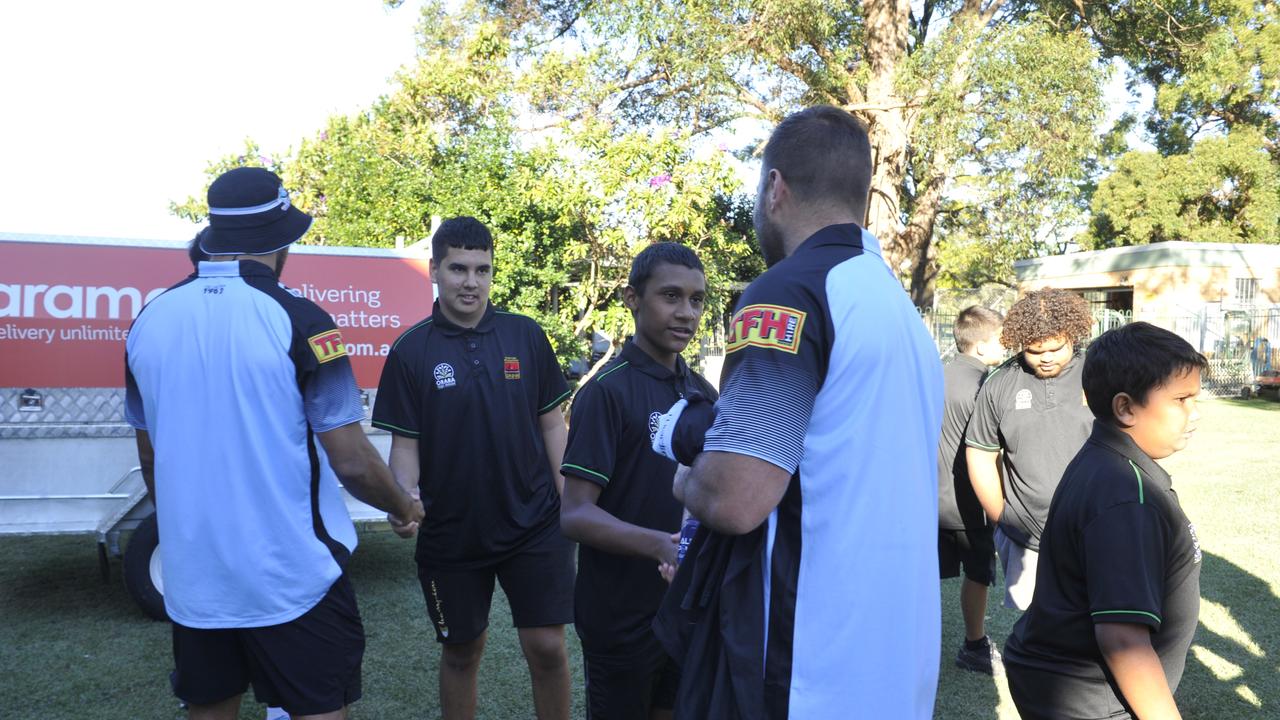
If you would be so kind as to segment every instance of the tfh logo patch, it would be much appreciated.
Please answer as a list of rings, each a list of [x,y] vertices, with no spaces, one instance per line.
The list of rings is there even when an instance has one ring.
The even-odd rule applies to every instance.
[[[325,363],[347,355],[347,351],[339,330],[335,329],[320,333],[309,338],[308,343],[320,364]]]
[[[753,304],[745,307],[738,311],[731,324],[726,344],[726,353],[732,353],[749,346],[778,350],[792,354],[797,354],[807,313],[790,307],[762,304]]]
[[[521,377],[520,362],[517,357],[508,356],[504,358],[504,375],[506,380],[519,380]]]

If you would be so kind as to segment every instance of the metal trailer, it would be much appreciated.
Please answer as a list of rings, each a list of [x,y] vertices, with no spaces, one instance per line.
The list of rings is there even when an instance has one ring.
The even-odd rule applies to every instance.
[[[0,376],[8,380],[0,390],[0,535],[91,535],[97,542],[102,582],[110,582],[111,559],[121,559],[125,586],[147,616],[165,620],[157,523],[139,468],[133,429],[123,420],[124,394],[123,387],[52,387],[12,382],[25,373],[0,341]],[[10,275],[13,243],[78,244],[99,247],[185,249],[171,244],[0,234],[0,291],[15,278]],[[415,252],[297,248],[300,255],[338,256],[357,264],[366,259],[411,259],[416,271],[425,270],[425,259]],[[403,289],[402,296],[415,298],[412,303],[400,303],[398,309],[409,316],[397,334],[430,311],[430,283],[420,276],[421,287]],[[343,493],[353,521],[385,522],[385,514]],[[366,407],[366,432],[385,458],[389,452],[390,434],[368,427],[367,416],[375,390],[363,390]],[[121,532],[132,531],[126,547],[121,551]],[[123,384],[123,364],[117,360],[119,383]],[[4,296],[0,294],[0,324],[4,317]],[[378,277],[386,276],[385,266],[376,268]],[[404,282],[403,274],[386,282]],[[370,386],[367,371],[361,387]],[[122,342],[115,357],[123,358]]]

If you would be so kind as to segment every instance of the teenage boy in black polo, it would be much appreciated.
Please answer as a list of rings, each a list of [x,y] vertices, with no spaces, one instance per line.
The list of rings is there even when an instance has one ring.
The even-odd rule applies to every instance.
[[[580,543],[574,624],[583,646],[589,719],[602,720],[670,718],[678,684],[678,670],[652,634],[651,624],[667,587],[659,566],[674,567],[683,508],[670,491],[676,463],[649,450],[659,416],[676,401],[695,391],[714,400],[717,393],[707,381],[687,367],[680,355],[695,334],[704,306],[706,289],[703,266],[690,248],[674,243],[657,243],[643,250],[633,262],[623,300],[635,319],[636,333],[615,358],[579,390],[573,404],[568,444],[561,470],[566,480],[560,520],[565,534]]]
[[[1042,538],[1037,589],[1030,608],[1015,626],[1006,644],[1005,659],[1012,697],[1023,720],[1063,718],[1179,718],[1174,696],[1198,621],[1201,552],[1195,530],[1183,512],[1168,475],[1155,461],[1184,449],[1198,422],[1197,400],[1205,358],[1178,335],[1140,321],[1106,333],[1091,344],[1084,367],[1084,390],[1096,419],[1091,436],[1068,467],[1053,498]]]
[[[984,383],[966,432],[966,459],[971,483],[989,522],[996,526],[994,538],[1005,576],[1004,607],[1026,611],[1034,592],[1040,536],[1050,501],[1065,468],[1088,437],[1093,418],[1084,402],[1081,380],[1083,360],[1077,352],[1092,330],[1092,317],[1086,300],[1070,290],[1048,288],[1028,293],[1011,308],[1002,327],[1001,342],[1018,354],[992,372]]]
[[[964,669],[992,675],[1003,674],[999,653],[984,632],[988,589],[995,581],[995,550],[992,525],[988,524],[970,482],[964,448],[964,435],[975,406],[976,398],[990,367],[1000,364],[1006,355],[999,341],[1003,316],[992,310],[976,305],[965,308],[956,317],[953,332],[957,355],[944,366],[944,412],[939,444],[938,467],[939,495],[939,528],[938,549],[941,579],[958,577],[963,566],[964,578],[961,585],[960,603],[965,629],[965,640],[956,657],[956,665]]]
[[[531,674],[535,708],[539,719],[568,718],[569,680],[563,625],[572,621],[573,547],[559,530],[559,470],[567,432],[559,408],[570,393],[544,331],[530,318],[493,309],[489,301],[493,254],[491,234],[480,221],[463,216],[445,221],[434,235],[431,271],[440,292],[430,317],[409,329],[395,343],[384,366],[372,423],[393,433],[390,466],[399,484],[420,496],[428,510],[419,530],[416,524],[392,527],[405,536],[418,532],[416,560],[428,611],[441,646],[440,695],[444,719],[475,717],[477,671],[483,651],[495,578],[503,585]]]

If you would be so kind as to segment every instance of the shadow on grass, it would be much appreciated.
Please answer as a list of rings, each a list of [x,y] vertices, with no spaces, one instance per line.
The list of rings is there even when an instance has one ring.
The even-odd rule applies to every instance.
[[[959,603],[960,578],[942,580],[943,629],[939,681],[934,717],[943,720],[986,720],[997,717],[997,707],[1000,703],[1000,695],[996,680],[991,676],[960,669],[955,664],[956,655],[964,639],[964,629]],[[1017,614],[1001,608],[1002,585],[998,584],[990,590],[986,631],[997,647],[1002,647]]]
[[[1276,654],[1280,649],[1280,601],[1267,583],[1220,556],[1204,552],[1201,582],[1202,602],[1199,625],[1178,694],[1186,717],[1218,720],[1280,716],[1280,674]]]

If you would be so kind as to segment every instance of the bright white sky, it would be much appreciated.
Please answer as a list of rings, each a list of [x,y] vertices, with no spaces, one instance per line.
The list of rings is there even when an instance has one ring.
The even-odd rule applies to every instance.
[[[330,115],[355,113],[389,90],[394,72],[414,57],[417,2],[387,11],[380,0],[35,0],[0,0],[0,231],[186,241],[197,227],[168,213],[168,203],[203,191],[207,162],[242,149],[245,137],[253,137],[266,152],[283,152],[321,129]],[[1128,98],[1118,72],[1108,89],[1112,119],[1124,109]],[[754,190],[754,166],[744,170],[744,189]]]
[[[0,2],[0,231],[171,240],[189,240],[197,226],[169,214],[168,203],[202,192],[206,163],[240,148],[250,136],[267,152],[282,152],[322,128],[329,115],[354,113],[388,91],[393,73],[415,56],[416,3],[385,11],[381,0],[50,0]]]

